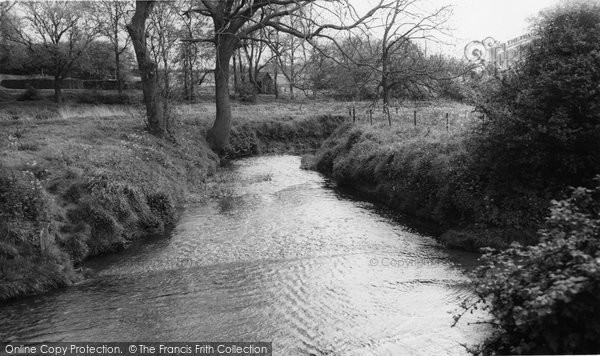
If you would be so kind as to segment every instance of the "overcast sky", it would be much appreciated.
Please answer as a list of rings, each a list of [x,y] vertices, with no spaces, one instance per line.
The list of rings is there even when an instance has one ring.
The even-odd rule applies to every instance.
[[[548,7],[558,4],[559,0],[450,0],[445,2],[442,0],[435,0],[432,2],[442,4],[449,3],[454,5],[454,12],[451,26],[456,29],[456,37],[460,39],[469,40],[482,39],[488,36],[493,37],[502,42],[521,35],[527,31],[528,23],[527,19],[536,15],[542,10]]]
[[[443,46],[442,51],[448,54],[461,55],[464,45],[473,40],[481,40],[490,36],[501,42],[503,42],[526,33],[529,23],[528,18],[536,16],[543,9],[559,4],[561,0],[421,0],[425,7],[438,8],[445,5],[452,5],[453,11],[449,26],[454,29],[453,33],[454,37],[452,46]],[[351,0],[360,8],[367,8],[367,3],[376,4],[377,0]],[[433,50],[435,46],[430,44],[429,48]]]

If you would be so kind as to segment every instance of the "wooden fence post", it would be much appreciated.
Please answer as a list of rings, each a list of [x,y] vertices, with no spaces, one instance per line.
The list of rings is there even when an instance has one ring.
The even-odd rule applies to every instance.
[[[352,111],[353,123],[357,122],[356,121],[356,112],[355,107],[352,107]]]
[[[449,115],[450,114],[446,113],[446,129],[448,133],[449,131]]]
[[[416,128],[417,122],[417,112],[415,109],[413,117],[414,125]]]
[[[390,111],[388,106],[386,104],[385,109],[385,111],[388,118],[389,125],[390,127],[392,126],[391,117]]]

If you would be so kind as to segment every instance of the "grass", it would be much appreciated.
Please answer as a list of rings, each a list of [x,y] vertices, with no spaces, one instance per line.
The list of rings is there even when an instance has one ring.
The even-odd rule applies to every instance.
[[[0,213],[3,217],[0,238],[0,299],[36,292],[72,282],[78,278],[72,266],[87,257],[124,248],[131,241],[147,234],[162,233],[176,218],[176,207],[192,199],[202,199],[199,187],[208,175],[215,171],[219,159],[205,146],[203,129],[200,123],[181,124],[173,142],[158,139],[146,133],[139,108],[122,106],[86,106],[80,105],[60,107],[49,104],[14,103],[5,106],[0,115]]]

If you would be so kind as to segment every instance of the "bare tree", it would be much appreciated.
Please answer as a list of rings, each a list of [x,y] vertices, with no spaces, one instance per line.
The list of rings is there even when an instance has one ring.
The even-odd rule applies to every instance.
[[[293,100],[295,96],[294,92],[294,88],[299,88],[303,90],[309,89],[302,80],[306,70],[310,66],[309,55],[309,43],[303,38],[299,38],[291,34],[283,33],[278,35],[279,42],[271,46],[277,60],[278,67],[281,73],[288,81],[289,97]],[[290,17],[280,20],[288,26],[294,28],[301,28],[305,32],[310,32],[314,31],[314,26],[311,20],[310,7],[301,10],[301,16]]]
[[[344,95],[357,96],[372,95],[383,100],[384,108],[388,107],[391,93],[396,90],[413,91],[433,90],[437,82],[451,79],[457,74],[449,74],[444,67],[444,61],[430,59],[419,47],[417,43],[426,43],[430,41],[442,42],[448,34],[445,25],[451,13],[451,8],[447,6],[431,9],[421,0],[393,0],[392,2],[381,7],[370,27],[360,35],[350,34],[344,41],[335,41],[325,50],[320,50],[318,56],[311,56],[329,63],[333,75],[327,75],[321,70],[312,68],[313,80],[321,86],[330,87],[333,80],[337,87],[341,89]],[[466,68],[463,72],[467,72],[470,68]]]
[[[61,103],[63,99],[62,94],[63,80],[71,71],[89,45],[98,34],[97,28],[88,11],[87,4],[82,2],[66,1],[54,1],[50,2],[24,2],[19,4],[23,14],[22,23],[16,24],[17,30],[12,32],[11,40],[25,45],[33,56],[49,59],[50,65],[49,71],[54,75],[55,102]]]
[[[310,5],[322,6],[323,12],[333,13],[326,5],[336,3],[343,4],[345,9],[351,7],[347,0],[331,1],[303,0],[256,0],[252,1],[238,0],[201,0],[198,6],[190,11],[212,18],[214,27],[212,37],[189,39],[192,41],[213,43],[216,47],[215,76],[216,117],[213,125],[209,131],[207,139],[212,148],[219,152],[228,148],[231,125],[231,109],[229,99],[229,79],[230,61],[234,52],[240,45],[242,40],[258,40],[255,35],[257,31],[266,27],[274,28],[282,33],[287,33],[300,38],[311,40],[319,36],[326,36],[327,30],[348,30],[359,26],[372,16],[377,10],[383,6],[383,0],[375,7],[362,16],[353,16],[351,22],[347,24],[341,17],[338,24],[317,23],[319,19],[310,19],[315,31],[306,31],[294,28],[279,21],[281,18],[302,16],[302,10]]]
[[[379,59],[377,63],[377,68],[381,76],[379,86],[382,92],[383,105],[388,106],[391,89],[402,84],[401,80],[392,80],[407,77],[397,74],[406,73],[407,66],[393,66],[391,62],[407,59],[409,63],[416,63],[409,56],[413,54],[409,50],[416,40],[439,40],[445,33],[443,27],[448,20],[451,13],[449,5],[430,11],[421,11],[419,5],[419,0],[394,0],[382,20],[383,36],[379,44]],[[414,71],[419,71],[419,65],[414,65],[409,68]]]
[[[154,61],[158,64],[159,82],[162,92],[164,98],[169,100],[162,101],[165,106],[172,97],[173,93],[170,77],[173,69],[172,65],[176,58],[175,48],[180,34],[178,21],[182,20],[178,13],[179,10],[174,2],[161,2],[156,3],[154,10],[150,15],[148,27],[148,34],[150,51],[154,58]]]
[[[8,37],[10,32],[15,28],[11,25],[14,20],[14,16],[11,11],[16,4],[14,1],[5,1],[0,3],[0,39],[4,39]]]
[[[15,17],[11,10],[12,10],[16,3],[9,1],[4,2],[0,2],[0,63],[4,66],[6,62],[10,61],[10,47],[8,41],[10,37],[14,37],[13,33],[16,28],[13,23],[15,19]]]
[[[368,37],[356,35],[349,37],[314,54],[312,62],[320,62],[318,67],[312,67],[314,85],[331,90],[335,89],[336,95],[353,100],[376,97],[377,88],[380,80],[379,69],[377,64],[379,57],[378,42]]]
[[[109,39],[112,46],[115,59],[115,77],[119,94],[123,93],[123,81],[121,57],[130,45],[130,39],[127,35],[126,24],[128,17],[128,12],[133,11],[130,1],[121,1],[123,0],[111,1],[103,0],[93,4],[97,7],[94,15],[99,25],[99,30],[102,35]]]
[[[164,114],[163,99],[160,91],[157,74],[157,64],[153,59],[147,47],[146,36],[147,38],[146,23],[156,3],[153,1],[143,1],[137,0],[134,14],[127,28],[132,40],[141,76],[142,86],[147,115],[148,124],[148,128],[151,133],[159,137],[165,136],[168,132],[168,125]]]
[[[178,44],[178,54],[176,62],[181,65],[183,73],[184,95],[184,100],[194,100],[196,87],[202,84],[207,76],[212,73],[212,69],[208,70],[204,67],[204,61],[209,57],[213,57],[212,49],[207,48],[209,44],[204,44],[186,41],[180,41]],[[191,16],[189,12],[183,11],[178,11],[181,20],[180,33],[179,38],[192,38],[194,35],[206,32],[207,24],[204,17],[197,17]],[[182,8],[191,8],[194,0],[187,0],[182,4]]]
[[[267,55],[268,46],[268,32],[265,28],[256,31],[255,35],[258,40],[247,40],[249,39],[242,40],[242,45],[246,59],[248,78],[248,82],[253,84],[259,90],[257,81],[260,72],[266,65],[266,61],[263,61],[265,53]]]

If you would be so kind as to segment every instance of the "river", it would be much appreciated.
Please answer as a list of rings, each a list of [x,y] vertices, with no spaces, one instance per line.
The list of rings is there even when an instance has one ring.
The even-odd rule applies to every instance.
[[[458,311],[460,302],[472,293],[465,272],[476,265],[476,255],[444,249],[434,238],[416,232],[393,216],[367,202],[356,201],[334,189],[329,181],[318,173],[300,169],[300,156],[263,156],[239,160],[220,172],[225,189],[207,204],[188,208],[169,237],[146,240],[121,253],[94,259],[87,264],[92,276],[78,285],[11,302],[0,307],[0,339],[24,342],[63,341],[273,341],[274,355],[349,355],[468,354],[462,344],[476,344],[486,335],[482,325],[469,323],[481,317],[473,315],[451,328],[453,314]]]

